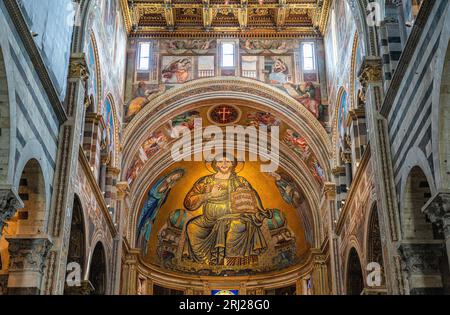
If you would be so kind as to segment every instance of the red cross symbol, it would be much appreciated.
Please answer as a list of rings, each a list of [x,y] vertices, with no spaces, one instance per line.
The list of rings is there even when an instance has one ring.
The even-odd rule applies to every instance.
[[[221,120],[222,122],[226,122],[228,120],[228,116],[232,114],[232,112],[226,107],[222,107],[218,112],[219,115],[221,115]]]

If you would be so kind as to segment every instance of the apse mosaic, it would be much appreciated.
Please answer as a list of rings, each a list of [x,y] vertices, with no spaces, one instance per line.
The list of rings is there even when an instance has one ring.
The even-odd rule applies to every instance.
[[[139,70],[133,73],[134,80],[127,98],[125,122],[129,122],[148,104],[158,96],[173,88],[194,80],[211,77],[224,76],[234,76],[257,80],[273,86],[290,96],[314,115],[323,124],[326,117],[327,106],[322,104],[321,85],[319,75],[319,65],[323,64],[322,60],[317,60],[317,67],[313,70],[303,70],[301,40],[271,40],[243,39],[234,41],[238,51],[235,57],[235,67],[221,67],[220,41],[213,39],[186,39],[184,40],[156,40],[150,41],[151,50],[148,71]],[[136,41],[131,45],[136,45]]]
[[[170,150],[171,144],[178,139],[185,127],[192,131],[195,126],[196,118],[202,118],[203,126],[212,125],[225,126],[231,124],[256,127],[265,126],[269,132],[271,127],[275,126],[280,127],[280,140],[290,148],[305,164],[319,185],[323,185],[326,179],[325,172],[304,136],[292,129],[271,113],[260,111],[247,107],[241,107],[233,105],[228,105],[230,101],[226,100],[221,104],[209,107],[204,106],[194,110],[185,112],[176,116],[164,123],[154,131],[152,131],[146,136],[146,140],[139,146],[138,151],[133,158],[128,166],[126,173],[126,179],[130,187],[138,176],[147,162],[157,154],[161,153],[165,150]]]
[[[310,245],[305,230],[309,229],[308,214],[298,212],[309,210],[299,206],[307,201],[290,176],[281,170],[274,174],[261,174],[257,162],[238,162],[231,156],[219,156],[211,162],[181,162],[165,171],[151,184],[138,216],[137,227],[137,243],[146,261],[172,271],[205,275],[243,275],[274,271],[289,267],[300,262]]]

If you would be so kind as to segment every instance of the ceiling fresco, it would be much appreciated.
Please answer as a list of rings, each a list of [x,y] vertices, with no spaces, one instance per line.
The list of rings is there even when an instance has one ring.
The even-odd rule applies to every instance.
[[[226,159],[220,160],[216,163],[194,162],[179,162],[163,171],[149,187],[141,204],[136,223],[136,241],[146,262],[176,272],[206,275],[244,275],[268,272],[287,268],[300,262],[311,246],[311,229],[310,208],[298,186],[286,171],[281,169],[274,173],[260,173],[259,162],[234,163]],[[229,173],[229,177],[225,180],[221,175]]]

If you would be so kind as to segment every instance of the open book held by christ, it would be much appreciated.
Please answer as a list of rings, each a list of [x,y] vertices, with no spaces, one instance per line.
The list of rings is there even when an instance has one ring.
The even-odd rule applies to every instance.
[[[238,213],[255,213],[258,211],[257,206],[257,202],[255,194],[252,190],[244,190],[236,191],[231,193],[231,210],[233,214]]]

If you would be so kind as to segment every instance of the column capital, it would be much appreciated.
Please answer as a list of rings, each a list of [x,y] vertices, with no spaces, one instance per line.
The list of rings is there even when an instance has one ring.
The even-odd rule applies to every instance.
[[[128,195],[130,191],[130,187],[128,183],[129,182],[120,182],[116,184],[117,191],[117,195],[120,200],[122,200]]]
[[[70,58],[68,78],[71,79],[79,79],[83,81],[87,81],[89,77],[89,72],[86,61],[86,57],[84,53],[73,53]]]
[[[336,193],[336,184],[331,182],[327,182],[324,184],[323,191],[323,195],[327,197],[327,198],[331,198],[335,197]]]
[[[45,262],[53,242],[47,235],[38,235],[34,236],[26,235],[16,235],[5,238],[9,242],[10,262],[10,266],[9,273],[27,271],[38,272],[42,274],[45,266]]]
[[[24,205],[18,194],[16,190],[11,188],[1,189],[0,187],[0,237],[2,234],[3,227],[7,225],[7,221],[9,221],[15,214],[17,210],[24,207]]]
[[[366,89],[369,83],[378,83],[382,81],[382,60],[378,57],[369,57],[364,58],[358,73],[358,77],[360,82],[362,86]]]
[[[422,212],[426,214],[432,223],[436,224],[441,228],[450,229],[450,192],[439,192],[433,196],[425,205],[422,209]]]
[[[345,167],[341,166],[337,166],[335,167],[331,170],[333,175],[336,176],[345,175]]]

